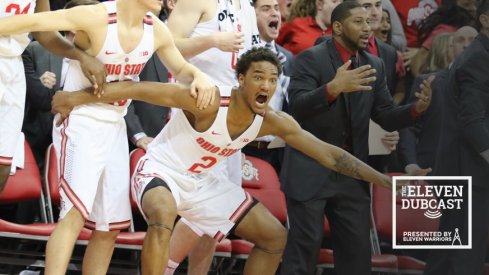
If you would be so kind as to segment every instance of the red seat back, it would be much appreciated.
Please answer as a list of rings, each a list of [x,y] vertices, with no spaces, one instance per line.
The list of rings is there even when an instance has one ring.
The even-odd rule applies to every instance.
[[[266,161],[250,156],[246,156],[245,162],[242,168],[242,187],[265,206],[279,221],[285,224],[287,219],[287,215],[285,197],[283,193],[280,189],[280,183],[277,175],[273,167]]]
[[[25,140],[24,145],[25,160],[23,169],[17,169],[15,174],[10,176],[3,191],[0,196],[0,202],[7,202],[5,203],[17,202],[26,200],[39,199],[41,196],[41,181],[39,169],[29,144]]]
[[[385,240],[391,240],[392,238],[392,190],[382,187],[377,184],[372,184],[372,210],[377,231],[380,239]],[[407,210],[405,209],[401,211],[402,203],[398,195],[396,203],[397,212],[396,210],[396,216],[397,239],[402,239],[401,235],[403,231],[438,231],[439,219],[434,219],[426,218],[424,215],[425,210],[421,209],[411,209]],[[421,184],[427,184],[425,181]]]

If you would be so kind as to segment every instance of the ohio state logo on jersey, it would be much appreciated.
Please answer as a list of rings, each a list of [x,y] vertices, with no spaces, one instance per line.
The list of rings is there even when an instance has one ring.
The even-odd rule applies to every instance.
[[[145,61],[144,63],[134,64],[105,64],[107,74],[110,75],[120,75],[122,71],[124,76],[133,75],[139,75],[144,67],[146,63]]]

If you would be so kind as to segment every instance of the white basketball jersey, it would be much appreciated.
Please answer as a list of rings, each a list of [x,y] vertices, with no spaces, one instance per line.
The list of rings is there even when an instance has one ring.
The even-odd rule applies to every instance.
[[[120,44],[118,36],[116,5],[116,1],[107,1],[102,3],[104,4],[108,14],[108,27],[104,45],[96,56],[96,58],[105,64],[107,76],[107,82],[125,81],[139,81],[139,75],[142,70],[154,51],[154,41],[153,20],[149,12],[143,20],[143,35],[140,42],[136,48],[129,53],[125,53]],[[73,110],[72,114],[80,114],[93,117],[100,120],[111,121],[115,121],[123,118],[126,113],[130,100],[123,100],[110,104],[101,104],[103,103],[85,105],[77,107]],[[65,81],[64,90],[69,91],[75,91],[91,86],[90,82],[83,75],[79,62],[72,60]]]
[[[174,111],[174,116],[149,146],[147,153],[149,158],[163,165],[179,172],[193,174],[205,174],[220,161],[230,156],[252,141],[256,138],[262,125],[263,117],[259,115],[256,115],[251,125],[238,137],[232,140],[227,129],[227,120],[228,108],[230,101],[230,97],[226,96],[221,96],[221,101],[216,118],[210,128],[203,132],[197,132],[189,122],[184,112],[179,109]],[[230,94],[231,86],[219,87],[223,94]]]
[[[11,57],[20,56],[29,43],[30,41],[28,33],[9,35],[0,35],[0,56]],[[2,0],[0,3],[0,18],[2,18],[18,14],[29,14],[33,13],[36,5],[36,0]]]
[[[217,48],[212,48],[189,59],[189,62],[194,65],[208,75],[211,80],[218,85],[237,85],[238,83],[235,74],[235,68],[238,57],[245,52],[255,46],[262,45],[256,23],[256,17],[254,9],[248,0],[241,0],[241,10],[236,12],[233,5],[230,0],[217,0],[217,9],[216,14],[211,20],[197,24],[190,37],[206,35],[219,32],[234,32],[239,31],[243,32],[245,41],[244,48],[238,53],[223,52]]]

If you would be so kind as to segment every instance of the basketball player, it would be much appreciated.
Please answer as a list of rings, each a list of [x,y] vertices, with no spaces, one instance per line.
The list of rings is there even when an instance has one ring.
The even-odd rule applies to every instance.
[[[82,106],[74,111],[72,116],[62,125],[53,130],[53,140],[59,160],[61,204],[60,219],[48,242],[46,250],[46,274],[65,274],[74,244],[80,231],[84,225],[94,230],[85,253],[83,268],[84,274],[105,274],[109,265],[116,237],[119,231],[130,226],[131,210],[129,200],[129,157],[125,123],[123,118],[129,103],[128,99],[108,104],[97,104]],[[75,43],[105,64],[108,82],[129,80],[138,82],[138,76],[148,59],[156,52],[163,62],[177,79],[184,82],[191,82],[191,94],[197,98],[198,108],[204,108],[214,95],[213,86],[204,74],[185,61],[175,46],[166,26],[148,11],[160,11],[162,2],[152,0],[117,0],[90,6],[81,6],[76,8],[26,16],[20,15],[0,20],[1,29],[0,34],[30,31],[57,30],[77,30]],[[79,65],[72,61],[63,87],[67,90],[76,90],[87,87],[87,80],[81,75]]]
[[[10,174],[13,156],[20,138],[22,124],[23,120],[26,91],[25,77],[22,59],[20,56],[30,41],[27,33],[19,33],[15,35],[6,35],[0,36],[0,143],[0,194],[5,185]],[[92,57],[86,54],[69,43],[56,32],[44,32],[40,33],[33,33],[33,36],[46,48],[58,55],[81,61],[85,73],[93,83],[101,87],[104,82],[105,73],[103,65]],[[29,14],[35,12],[45,11],[49,10],[49,4],[48,0],[6,0],[0,2],[0,18],[7,17],[18,14]]]
[[[188,88],[175,84],[146,82],[142,83],[122,82],[107,85],[103,96],[99,98],[86,91],[71,93],[58,92],[53,101],[53,110],[62,114],[65,118],[73,106],[95,102],[109,102],[126,98],[132,98],[170,107],[181,108],[149,146],[147,154],[141,159],[131,180],[132,193],[149,225],[142,251],[142,262],[143,274],[161,274],[168,258],[168,243],[177,213],[187,220],[194,230],[220,240],[232,230],[237,235],[253,242],[255,246],[246,263],[244,274],[274,274],[280,261],[286,238],[286,230],[262,204],[254,202],[253,198],[240,187],[213,175],[208,171],[218,163],[239,150],[257,137],[271,134],[281,137],[291,146],[314,158],[328,168],[356,178],[390,187],[390,178],[376,171],[338,147],[323,142],[301,129],[292,117],[280,111],[275,111],[267,106],[275,90],[280,71],[280,64],[274,52],[263,48],[255,48],[241,56],[235,70],[239,81],[239,88],[220,86],[213,103],[205,111],[195,107],[195,100],[188,95]],[[370,76],[373,72],[365,66],[350,72],[354,90],[369,90],[365,85],[376,78]],[[343,74],[349,63],[345,63],[338,72]],[[227,93],[231,96],[220,96]]]
[[[254,8],[249,0],[230,0],[222,1],[214,0],[208,1],[178,0],[168,20],[168,26],[175,40],[176,45],[189,62],[205,72],[216,85],[234,86],[238,84],[235,74],[236,61],[239,56],[253,47],[261,44]],[[186,246],[189,234],[193,234],[188,226],[185,226],[186,219],[182,219],[177,225],[171,240],[170,261],[165,275],[173,274],[170,270],[175,270],[188,253],[189,258],[188,273],[194,275],[203,275],[207,274],[214,254],[216,242],[205,235],[195,247]],[[212,173],[218,173],[222,176],[227,178],[237,185],[241,185],[241,154],[236,153],[213,169]]]

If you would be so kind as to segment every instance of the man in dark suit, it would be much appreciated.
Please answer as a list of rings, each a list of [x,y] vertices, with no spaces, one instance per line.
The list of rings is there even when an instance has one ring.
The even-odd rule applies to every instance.
[[[393,46],[387,44],[376,38],[374,32],[380,28],[382,15],[382,5],[381,0],[347,0],[350,1],[355,1],[362,5],[367,11],[370,23],[371,31],[367,45],[365,49],[369,53],[378,57],[383,61],[384,65],[385,73],[387,80],[387,85],[392,96],[396,92],[396,88],[398,80],[398,75],[396,72],[396,65],[398,57],[396,50]],[[382,141],[383,145],[390,151],[395,150],[399,140],[399,133],[395,131],[384,134]],[[376,169],[383,172],[385,169],[386,155],[372,155],[369,158],[368,164]],[[327,37],[323,36],[316,41],[316,45],[328,39]],[[394,157],[394,162],[397,162]]]
[[[127,128],[128,137],[132,144],[131,148],[139,147],[146,150],[148,145],[164,126],[168,118],[169,108],[155,105],[140,101],[135,100],[131,102],[125,117]],[[149,61],[146,64],[140,75],[140,80],[143,81],[168,82],[168,72],[164,65],[162,64],[157,55],[153,55]]]
[[[444,100],[447,96],[449,69],[447,68],[435,73],[435,78],[431,85],[433,97],[430,106],[423,116],[417,121],[415,126],[400,130],[400,140],[398,148],[398,153],[401,164],[407,174],[420,176],[430,173],[435,164],[436,150],[440,140],[441,135],[450,134],[446,132],[441,123],[443,115]],[[476,36],[478,32],[472,26],[464,26],[453,33],[453,54],[455,58],[459,56],[465,48],[469,46]],[[432,74],[424,74],[415,79],[408,102],[416,100],[414,93],[419,85],[423,80],[427,78]]]
[[[333,39],[329,40],[303,52],[295,59],[289,89],[289,112],[293,115],[303,128],[322,140],[346,149],[364,162],[368,157],[368,130],[370,117],[385,129],[392,131],[413,124],[417,116],[425,111],[429,105],[431,94],[428,81],[424,82],[416,103],[404,106],[395,106],[386,84],[384,65],[380,59],[362,50],[366,47],[370,33],[367,11],[357,2],[350,1],[339,4],[332,12]],[[331,227],[336,272],[340,275],[369,274],[371,262],[370,235],[370,199],[368,183],[346,177],[321,167],[319,163],[292,148],[286,147],[281,176],[282,188],[286,195],[290,226],[286,248],[282,263],[281,274],[314,274],[316,264],[323,235],[323,219],[326,214]],[[349,69],[351,62],[356,69]]]
[[[279,78],[279,82],[275,92],[268,105],[277,110],[285,110],[287,105],[287,90],[290,79],[291,66],[294,58],[292,53],[274,42],[278,36],[281,24],[281,19],[279,7],[277,0],[253,0],[260,37],[265,46],[277,54],[282,65],[282,73]],[[243,154],[254,156],[262,159],[270,163],[279,175],[283,157],[283,146],[279,148],[267,148],[276,137],[270,136],[258,138],[246,146],[242,149]]]
[[[428,260],[427,267],[425,273],[430,275],[445,274],[449,275],[458,274],[470,275],[483,274],[484,264],[487,246],[487,240],[489,221],[489,86],[488,78],[489,72],[489,1],[483,0],[477,10],[479,34],[472,43],[454,62],[449,73],[447,95],[444,108],[444,117],[441,123],[445,134],[441,138],[435,165],[435,174],[447,176],[472,176],[472,249],[433,250]],[[440,230],[454,232],[454,228],[458,228],[463,245],[468,235],[467,220],[467,211],[443,211],[440,223]]]
[[[22,129],[26,139],[31,146],[36,160],[40,168],[43,167],[45,151],[52,141],[52,134],[53,116],[51,113],[51,101],[55,92],[62,89],[61,79],[62,73],[62,66],[68,67],[68,63],[63,64],[64,62],[62,57],[55,55],[44,48],[36,41],[30,43],[22,55],[24,65],[26,80],[26,103],[24,119]]]

